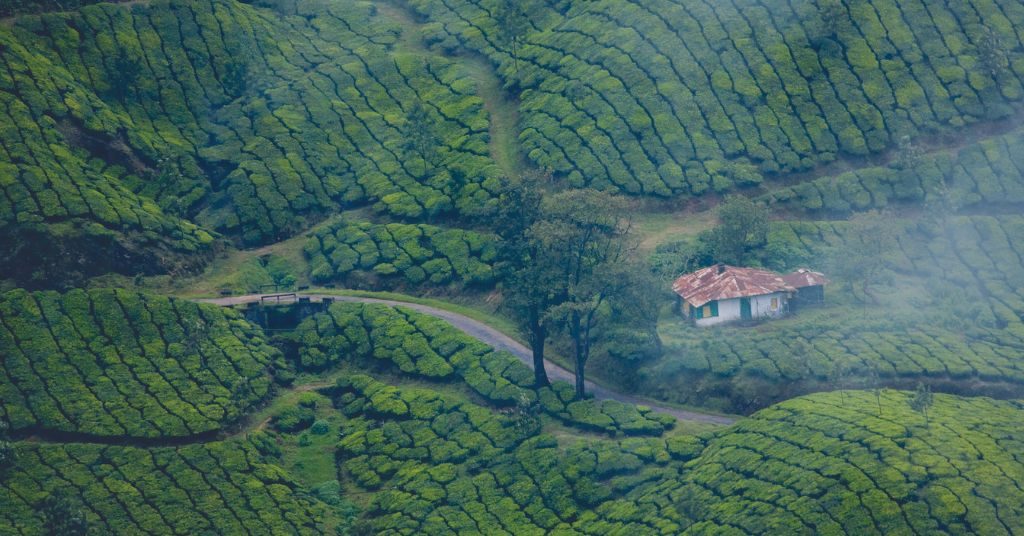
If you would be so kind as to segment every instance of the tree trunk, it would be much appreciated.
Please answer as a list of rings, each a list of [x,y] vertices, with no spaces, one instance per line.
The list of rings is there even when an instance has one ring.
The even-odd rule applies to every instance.
[[[550,385],[550,382],[547,376],[544,359],[545,345],[547,336],[547,332],[540,318],[540,311],[533,307],[530,312],[529,324],[531,349],[533,358],[535,378],[535,387],[538,388]]]
[[[585,395],[585,381],[584,370],[585,362],[583,362],[578,358],[577,358],[574,371],[575,377],[576,399],[581,401]]]
[[[529,346],[534,355],[534,386],[539,388],[552,384],[548,377],[548,372],[544,367],[544,343],[547,338],[546,330],[542,327],[533,329],[534,333],[529,338]]]
[[[586,360],[581,322],[582,320],[578,312],[572,312],[569,329],[570,335],[573,341],[573,346],[575,357],[575,365],[574,369],[576,396],[576,400],[582,400],[585,395],[585,388],[584,369]]]

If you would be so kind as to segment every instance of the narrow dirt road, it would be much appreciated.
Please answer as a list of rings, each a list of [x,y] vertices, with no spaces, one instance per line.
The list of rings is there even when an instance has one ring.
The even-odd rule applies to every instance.
[[[341,302],[371,303],[403,307],[445,320],[461,331],[499,350],[507,351],[515,356],[532,369],[532,354],[527,347],[496,329],[481,322],[454,312],[426,305],[377,298],[310,294],[300,294],[301,297],[308,297],[312,301],[320,301],[325,297]],[[655,411],[671,415],[682,421],[727,425],[734,423],[734,418],[658,405],[631,395],[617,392],[591,382],[586,381],[586,390],[598,399],[606,399],[651,407]],[[223,306],[239,305],[260,302],[265,295],[258,294],[208,299],[200,299],[195,301]],[[549,378],[574,383],[574,377],[572,372],[550,361],[545,361],[545,367]]]

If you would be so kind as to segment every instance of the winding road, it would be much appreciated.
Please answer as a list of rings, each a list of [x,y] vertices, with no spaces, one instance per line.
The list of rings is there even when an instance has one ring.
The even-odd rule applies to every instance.
[[[319,302],[326,298],[339,302],[352,302],[378,304],[403,307],[445,320],[456,328],[496,349],[506,351],[515,356],[532,369],[533,364],[532,353],[527,347],[507,335],[488,325],[476,320],[454,312],[426,305],[378,298],[314,294],[297,294],[298,297],[309,298],[311,302]],[[586,380],[586,390],[598,399],[606,399],[650,407],[655,411],[671,415],[682,421],[728,425],[733,423],[735,419],[719,415],[685,410],[656,404],[635,396],[614,391]],[[260,302],[266,297],[272,297],[276,295],[258,294],[194,300],[200,302],[223,306],[233,306]],[[574,376],[572,372],[551,361],[545,360],[546,372],[550,379],[574,383]],[[281,303],[292,303],[290,300]]]

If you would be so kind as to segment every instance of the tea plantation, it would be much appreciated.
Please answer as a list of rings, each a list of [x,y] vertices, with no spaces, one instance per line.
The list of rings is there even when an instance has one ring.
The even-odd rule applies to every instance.
[[[730,331],[726,338],[720,332],[688,328],[675,321],[664,327],[669,347],[664,358],[640,373],[646,387],[667,398],[691,403],[705,396],[715,397],[724,408],[747,411],[790,396],[797,381],[819,388],[826,386],[902,385],[908,388],[924,377],[955,392],[983,392],[999,396],[1015,392],[1024,381],[1024,360],[1019,349],[1024,342],[1024,265],[1018,252],[1024,252],[1024,219],[1016,215],[955,217],[923,220],[897,220],[896,246],[883,259],[893,279],[879,283],[882,294],[889,288],[894,294],[873,305],[843,301],[850,291],[844,284],[829,285],[826,299],[844,305],[804,311],[787,320],[755,329]],[[832,250],[841,256],[849,241],[876,238],[856,236],[847,222],[790,221],[774,223],[769,242],[788,251],[793,259],[824,259]],[[696,377],[705,381],[702,389],[680,389]]]
[[[1024,187],[1021,180],[1024,168],[1021,149],[1024,142],[1024,133],[1018,131],[969,144],[955,151],[928,153],[905,165],[895,164],[883,167],[867,167],[833,176],[828,176],[771,191],[761,198],[777,209],[800,213],[838,215],[856,211],[879,209],[901,204],[942,203],[945,210],[970,209],[992,205],[1008,206],[1024,202]]]
[[[908,406],[912,394],[898,391],[827,393],[791,400],[758,413],[734,427],[699,437],[635,438],[616,440],[523,434],[515,421],[453,396],[415,388],[396,388],[364,376],[353,376],[327,391],[341,415],[336,456],[341,487],[373,496],[355,526],[374,533],[597,534],[621,533],[652,534],[818,534],[966,533],[1011,534],[1023,528],[1021,441],[1016,425],[1024,410],[1018,403],[937,395],[927,420]]]
[[[958,2],[941,4],[879,0],[855,3],[799,2],[766,3],[740,0],[725,3],[684,0],[564,2],[538,1],[530,3],[519,37],[501,22],[499,2],[484,0],[412,0],[417,10],[431,22],[432,40],[439,48],[479,50],[497,64],[505,83],[521,90],[522,144],[532,162],[566,176],[570,183],[653,195],[696,194],[758,184],[780,173],[803,170],[843,157],[876,154],[894,147],[904,136],[915,138],[1011,115],[1022,96],[1024,66],[1019,57],[991,52],[1017,49],[1024,12],[1015,2]]]
[[[371,273],[381,278],[398,280],[409,285],[441,285],[451,283],[485,286],[492,284],[498,278],[496,237],[476,232],[425,225],[353,223],[342,222],[317,232],[305,245],[304,252],[310,263],[310,278],[317,283],[342,281],[354,286],[360,282],[357,277],[361,274]]]
[[[403,374],[446,383],[458,378],[476,395],[496,406],[512,406],[525,401],[539,404],[540,410],[572,426],[608,434],[656,435],[674,425],[673,417],[616,401],[575,400],[573,388],[563,381],[537,390],[533,390],[533,372],[513,355],[495,350],[439,319],[399,307],[351,303],[339,303],[331,306],[329,313],[315,316],[303,322],[293,333],[283,336],[294,345],[300,370],[324,370],[348,360],[372,367],[372,361],[383,362]]]
[[[39,507],[51,493],[62,492],[78,499],[78,507],[92,532],[107,534],[316,534],[324,506],[301,494],[301,486],[262,455],[260,439],[168,448],[140,448],[69,443],[64,445],[20,444],[15,448],[16,462],[5,470],[0,495],[0,516],[3,534],[48,534],[55,521],[41,518]]]
[[[191,0],[0,0],[0,536],[122,534],[844,535],[1024,534],[1024,23],[1024,4],[1010,0]],[[823,304],[792,304],[788,318],[700,328],[679,317],[669,288],[675,276],[717,263],[826,273]],[[584,362],[590,398],[562,380],[537,386],[528,347],[544,353],[552,380]]]
[[[12,27],[0,27],[0,55],[4,60],[0,90],[5,118],[0,166],[5,171],[0,208],[5,233],[106,240],[121,249],[159,248],[166,256],[151,271],[177,266],[175,256],[198,254],[209,247],[213,236],[192,223],[255,243],[286,237],[344,205],[372,203],[380,211],[410,220],[451,213],[472,214],[486,206],[498,172],[488,154],[487,116],[462,65],[438,56],[393,51],[399,27],[376,16],[371,4],[354,2],[344,7],[304,1],[302,17],[284,17],[237,2],[217,0],[188,4],[157,2],[128,9],[103,3],[65,14],[17,17]],[[401,146],[414,128],[428,133],[431,142],[417,160]],[[12,266],[35,260],[11,241],[3,252]],[[411,102],[427,103],[419,124],[411,125]]]
[[[4,358],[0,385],[2,418],[14,432],[37,429],[79,433],[91,436],[168,437],[189,436],[214,431],[239,418],[271,393],[271,379],[267,372],[281,356],[255,327],[228,310],[175,299],[113,290],[29,293],[19,290],[0,295],[0,344]]]

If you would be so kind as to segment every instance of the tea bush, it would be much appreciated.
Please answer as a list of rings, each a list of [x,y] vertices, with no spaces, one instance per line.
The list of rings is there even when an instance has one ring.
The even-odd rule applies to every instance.
[[[322,283],[337,280],[351,282],[353,274],[372,273],[379,277],[399,280],[408,285],[442,285],[455,282],[471,285],[491,285],[500,275],[498,267],[496,236],[459,229],[446,229],[429,225],[352,223],[341,223],[316,232],[307,242],[304,249],[306,258],[310,260],[310,274],[313,282]]]

